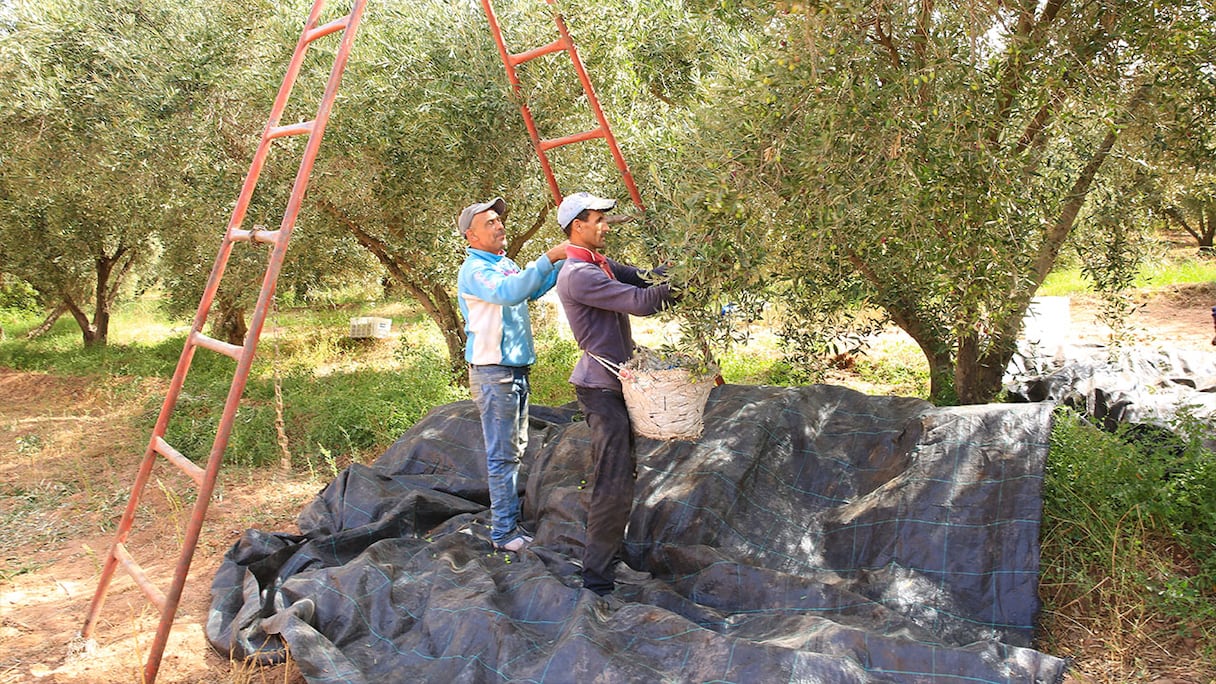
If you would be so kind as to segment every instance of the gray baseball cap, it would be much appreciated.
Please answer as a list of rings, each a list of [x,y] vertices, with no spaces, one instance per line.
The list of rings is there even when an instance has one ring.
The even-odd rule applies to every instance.
[[[559,225],[563,230],[583,211],[588,209],[600,211],[611,209],[617,204],[615,199],[602,198],[586,192],[578,192],[565,197],[558,207],[557,218]]]
[[[499,196],[487,202],[475,203],[464,208],[459,215],[457,223],[458,233],[463,238],[471,226],[471,223],[474,216],[490,209],[494,209],[500,217],[505,216],[506,212],[506,204],[504,199]]]

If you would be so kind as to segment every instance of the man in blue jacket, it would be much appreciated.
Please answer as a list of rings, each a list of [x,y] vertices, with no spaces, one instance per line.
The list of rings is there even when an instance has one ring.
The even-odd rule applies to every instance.
[[[672,298],[669,284],[651,285],[641,270],[606,258],[601,254],[609,228],[608,218],[603,212],[613,208],[617,202],[582,192],[567,196],[558,207],[557,220],[568,238],[567,261],[557,280],[557,290],[574,337],[583,353],[570,378],[591,433],[594,480],[588,512],[582,571],[583,586],[603,597],[615,588],[614,559],[621,546],[633,503],[636,465],[632,430],[619,379],[594,357],[619,365],[631,358],[634,348],[629,315],[645,316],[658,312]]]
[[[465,321],[466,343],[465,358],[469,365],[469,389],[480,413],[486,450],[491,519],[491,540],[496,550],[519,552],[534,540],[519,524],[520,502],[517,488],[519,466],[528,442],[529,368],[536,360],[528,304],[552,288],[566,256],[567,241],[560,243],[522,269],[506,255],[505,201],[500,197],[463,208],[457,222],[458,231],[468,242],[467,256],[458,274],[458,304]]]

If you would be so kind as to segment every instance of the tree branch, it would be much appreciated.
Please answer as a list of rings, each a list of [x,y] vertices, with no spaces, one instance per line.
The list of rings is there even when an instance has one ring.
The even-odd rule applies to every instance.
[[[386,243],[368,233],[337,206],[326,200],[322,199],[316,202],[324,210],[348,229],[362,246],[367,249],[388,269],[395,279],[407,288],[415,298],[429,310],[429,295],[416,284],[421,280],[410,268],[407,264],[398,260],[392,256]]]
[[[913,38],[913,49],[916,61],[916,68],[921,69],[925,68],[927,61],[926,57],[930,38],[930,26],[935,5],[933,0],[922,0],[917,18],[917,22]],[[917,101],[922,106],[926,106],[930,100],[931,90],[930,79],[924,78],[917,90]]]
[[[881,1],[875,9],[875,15],[872,24],[876,34],[872,39],[877,43],[887,49],[891,59],[892,65],[897,68],[901,67],[902,61],[901,56],[890,34],[883,31],[881,12],[883,8]]]
[[[917,60],[917,68],[924,67],[929,39],[929,29],[934,9],[934,0],[922,0],[918,14],[913,43],[913,50]]]
[[[76,303],[70,294],[65,291],[61,293],[63,305],[71,314],[81,330],[86,342],[92,341],[93,329],[87,315]]]
[[[123,282],[133,266],[137,255],[135,251],[126,247],[120,247],[116,252],[112,261],[119,261],[126,253],[126,259],[122,263],[114,276],[106,295],[109,301],[113,301],[117,298],[118,292]]]
[[[937,345],[938,336],[926,327],[915,314],[916,306],[906,297],[895,294],[882,278],[853,250],[849,250],[847,257],[849,261],[888,303],[884,307],[891,316],[892,320],[916,342],[928,359],[940,359],[941,353]]]
[[[34,339],[44,334],[52,328],[55,323],[68,309],[67,305],[60,301],[55,308],[44,320],[41,324],[26,333],[26,339]]]
[[[1182,213],[1176,206],[1164,207],[1163,212],[1177,223],[1189,234],[1199,242],[1201,239],[1201,235],[1191,227]]]
[[[1062,87],[1056,90],[1048,102],[1042,106],[1032,119],[1015,147],[1015,154],[1020,155],[1029,147],[1041,140],[1041,135],[1052,118],[1067,97],[1066,90]]]
[[[550,212],[554,205],[552,201],[547,201],[529,228],[524,232],[515,236],[514,238],[510,240],[505,251],[508,258],[514,260],[522,248],[532,237],[538,233],[543,226]]]
[[[1003,70],[1001,83],[997,91],[997,106],[988,137],[989,144],[994,147],[999,144],[1001,133],[1012,114],[1013,106],[1025,75],[1026,61],[1032,51],[1037,50],[1044,32],[1056,18],[1065,0],[1049,0],[1038,19],[1034,19],[1032,7],[1023,8],[1019,15],[1019,22],[1014,34],[1008,41],[1009,48],[1008,59]]]
[[[1109,155],[1118,137],[1121,127],[1147,98],[1151,85],[1151,81],[1141,85],[1130,98],[1119,121],[1109,130],[1089,161],[1078,176],[1064,201],[1059,218],[1049,229],[1035,259],[1031,272],[1033,286],[1025,289],[1024,293],[1011,298],[1024,307],[1042,283],[1056,262],[1060,249],[1073,228],[1077,216],[1087,197],[1098,171]],[[1020,324],[1020,320],[1006,321],[1002,328],[1002,334]]]
[[[452,304],[450,293],[439,283],[431,283],[429,287],[424,286],[425,279],[410,268],[408,264],[393,257],[386,243],[371,235],[333,203],[320,198],[316,203],[327,213],[350,231],[364,248],[368,249],[416,301],[420,303],[429,315],[441,328],[445,335],[463,344],[465,336],[462,328],[450,330],[453,321],[458,321],[459,317]]]

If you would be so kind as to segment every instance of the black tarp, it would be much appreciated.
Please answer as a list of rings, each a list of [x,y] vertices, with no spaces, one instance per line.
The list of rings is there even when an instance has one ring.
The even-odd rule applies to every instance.
[[[476,410],[470,401],[437,407],[370,466],[352,464],[299,514],[300,535],[247,530],[214,577],[207,636],[216,649],[237,658],[282,659],[284,644],[309,682],[1059,682],[1066,662],[1032,649],[1037,597],[1042,475],[1050,431],[1051,405],[1034,404],[939,408],[917,399],[869,396],[831,385],[788,388],[725,385],[714,390],[706,410],[706,432],[697,443],[638,440],[638,484],[615,594],[606,601],[581,588],[577,572],[589,486],[588,430],[571,408],[534,407],[524,489],[524,518],[536,531],[536,544],[521,555],[494,553],[488,538],[484,456]]]
[[[1059,362],[1016,363],[1011,365],[1004,382],[1008,401],[1059,402],[1087,415],[1106,430],[1113,431],[1122,424],[1174,430],[1187,420],[1192,420],[1206,432],[1205,446],[1216,450],[1216,353],[1183,349],[1114,348],[1092,346],[1062,348]]]

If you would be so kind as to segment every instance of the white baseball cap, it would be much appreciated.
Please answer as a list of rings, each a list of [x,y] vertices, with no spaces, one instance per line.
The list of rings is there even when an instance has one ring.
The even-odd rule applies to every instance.
[[[559,225],[563,230],[581,213],[585,210],[605,211],[615,207],[616,203],[615,199],[602,198],[586,192],[577,192],[564,198],[557,209],[557,218]]]

